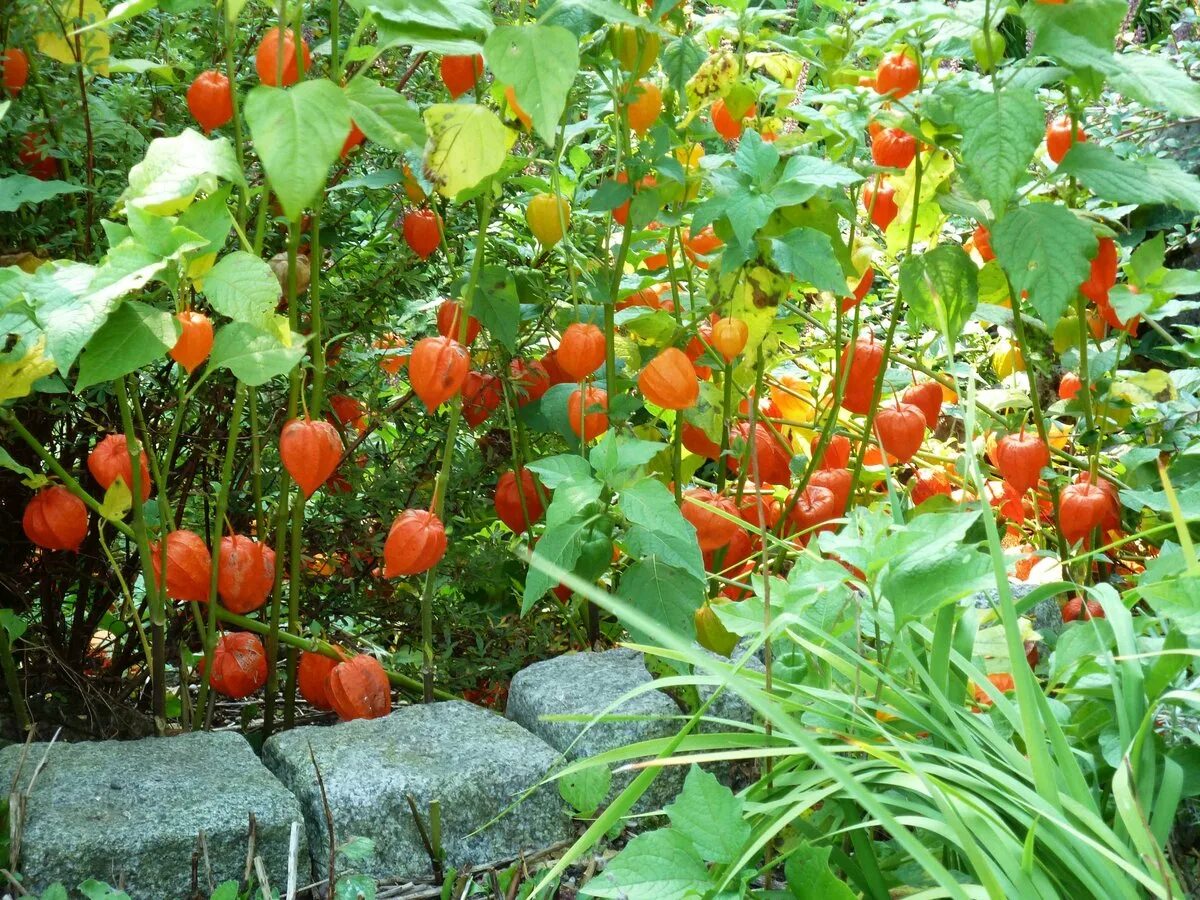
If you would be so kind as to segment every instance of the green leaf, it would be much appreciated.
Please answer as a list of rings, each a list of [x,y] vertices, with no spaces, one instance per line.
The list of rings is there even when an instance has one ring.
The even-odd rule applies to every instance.
[[[472,54],[480,52],[482,44],[492,26],[490,7],[484,0],[352,0],[351,5],[361,12],[369,10],[378,17],[380,46],[408,45],[414,52],[427,51],[444,54]]]
[[[570,90],[579,68],[579,50],[577,38],[565,28],[551,25],[522,25],[497,27],[488,38],[484,46],[484,55],[497,80],[513,87],[518,104],[530,114],[535,132],[548,144],[553,145]]]
[[[1035,203],[1017,209],[997,223],[992,230],[992,245],[999,261],[1008,275],[1015,293],[1028,292],[1029,300],[1047,328],[1054,328],[1090,271],[1090,258],[1096,254],[1097,242],[1091,228],[1064,207],[1050,203]]]
[[[698,578],[703,578],[703,560],[694,528],[682,515],[671,493],[661,482],[645,478],[621,491],[618,500],[620,510],[631,525],[625,533],[621,541],[631,557],[639,559],[653,556]]]
[[[589,460],[597,475],[612,487],[620,487],[639,476],[639,470],[649,462],[668,445],[661,442],[618,436],[616,432],[607,431],[589,453]]]
[[[89,900],[131,900],[125,892],[116,890],[109,885],[93,879],[89,879],[79,885],[78,889]]]
[[[669,629],[685,639],[694,638],[694,614],[704,601],[703,581],[683,569],[671,566],[654,556],[640,558],[623,573],[616,593],[618,597],[638,606],[641,611],[655,620],[660,627]],[[628,623],[624,623],[635,642],[653,642],[653,636]]]
[[[339,875],[334,893],[334,900],[375,900],[377,895],[375,878],[358,872],[357,874]]]
[[[39,203],[57,196],[85,191],[85,187],[58,180],[43,181],[28,175],[19,174],[0,178],[0,212],[9,213],[18,209],[21,205]]]
[[[964,325],[970,318],[978,303],[978,269],[959,244],[941,244],[926,253],[907,257],[901,265],[900,282],[902,296],[919,323],[938,330],[944,336],[949,347],[954,345]]]
[[[638,835],[615,857],[610,861],[602,873],[585,884],[579,891],[580,895],[623,900],[690,900],[703,895],[713,887],[706,865],[686,836],[671,827]]]
[[[792,896],[796,900],[854,900],[858,895],[833,873],[829,865],[829,858],[833,848],[829,846],[817,846],[808,841],[801,841],[791,850],[783,870]]]
[[[269,330],[244,322],[231,322],[218,331],[209,363],[210,369],[227,368],[239,380],[253,387],[262,385],[273,378],[289,373],[305,355],[304,339],[302,335],[287,333],[285,339],[281,339],[280,329]],[[282,331],[287,332],[284,324]]]
[[[698,70],[705,59],[705,53],[691,36],[685,35],[667,43],[661,54],[661,65],[668,78],[670,85],[677,94],[683,95],[687,83]]]
[[[1116,641],[1111,627],[1105,619],[1098,619],[1079,620],[1065,627],[1059,636],[1051,657],[1049,678],[1051,684],[1061,682],[1080,663],[1094,661],[1111,649]]]
[[[236,321],[259,326],[265,325],[273,316],[282,293],[278,279],[265,261],[245,251],[235,251],[224,256],[203,278],[202,289],[209,303],[215,311]]]
[[[17,462],[3,446],[0,446],[0,468],[16,473],[23,479],[30,479],[44,477],[25,466]]]
[[[837,189],[850,186],[863,180],[861,176],[852,170],[836,164],[822,157],[803,155],[794,155],[787,160],[772,193],[780,207],[804,203],[823,189]]]
[[[576,454],[561,454],[526,463],[526,467],[537,475],[542,484],[549,490],[554,490],[564,484],[574,481],[591,480],[591,468],[586,459]]]
[[[209,900],[238,900],[238,893],[239,887],[238,882],[230,880],[220,883],[211,896]]]
[[[192,129],[187,129],[178,136],[153,140],[150,144],[145,159],[130,170],[128,187],[119,200],[128,206],[134,206],[151,213],[166,215],[179,212],[189,206],[197,193],[211,194],[218,189],[219,179],[238,184],[242,183],[242,175],[231,141],[221,137],[208,139]]]
[[[297,220],[323,187],[331,164],[337,160],[351,126],[350,105],[341,89],[325,78],[305,81],[286,89],[260,85],[251,90],[245,100],[245,115],[256,150],[285,215],[290,220]]]
[[[548,527],[536,545],[534,552],[535,558],[539,557],[567,571],[573,570],[579,558],[585,538],[589,532],[592,516],[580,514],[572,517],[552,527]],[[521,615],[525,615],[542,596],[557,585],[557,579],[553,578],[531,562],[527,575],[522,600]],[[551,508],[561,500],[556,492]],[[548,526],[550,516],[547,510]]]
[[[944,543],[914,548],[888,564],[879,580],[882,594],[891,602],[897,628],[908,622],[922,620],[945,605],[962,599],[994,583],[994,574],[989,556],[971,547]]]
[[[1200,635],[1200,577],[1186,573],[1187,561],[1178,545],[1166,542],[1161,549],[1159,556],[1148,565],[1138,587],[1139,592],[1149,603],[1157,614],[1171,620],[1180,631],[1193,638]]]
[[[359,836],[352,838],[338,848],[339,855],[349,862],[356,863],[362,862],[372,857],[375,852],[375,841],[366,837]]]
[[[516,132],[505,126],[494,112],[478,104],[435,104],[424,110],[424,117],[428,135],[424,160],[426,172],[439,192],[450,200],[500,171],[516,138]]]
[[[603,765],[596,765],[579,770],[558,780],[559,795],[580,815],[586,817],[592,816],[607,797],[612,781],[611,769]]]
[[[1044,134],[1044,112],[1034,93],[1014,90],[997,94],[979,91],[963,92],[955,106],[955,115],[963,130],[964,179],[973,196],[987,201],[997,217],[1007,206]]]
[[[744,818],[744,805],[742,799],[736,796],[712,774],[693,764],[689,769],[682,790],[674,802],[665,807],[664,811],[674,829],[687,837],[705,861],[715,863],[731,863],[737,859],[751,833],[751,826]]]
[[[362,76],[353,79],[344,90],[351,118],[368,139],[388,149],[403,152],[421,147],[425,140],[425,130],[418,109],[400,93]]]
[[[189,252],[189,256],[200,256],[210,253],[215,254],[223,248],[233,224],[233,218],[228,207],[228,199],[231,189],[230,185],[225,185],[202,200],[193,203],[178,219],[178,225],[199,236],[206,241],[205,245]]]
[[[18,640],[27,630],[28,624],[11,609],[0,609],[0,628],[3,628],[8,634],[10,642]]]
[[[1074,0],[1063,4],[1025,4],[1021,10],[1021,16],[1035,33],[1031,54],[1048,56],[1072,69],[1098,68],[1106,58],[1111,58],[1116,34],[1128,9],[1124,0]]]
[[[516,354],[521,315],[520,301],[516,284],[509,270],[501,266],[486,266],[482,271],[472,302],[472,315],[476,317],[489,334],[511,353]]]
[[[1200,85],[1171,61],[1161,56],[1149,55],[1135,50],[1114,56],[1108,76],[1110,86],[1124,95],[1149,107],[1162,110],[1177,116],[1200,116]]]
[[[1200,178],[1186,172],[1173,160],[1155,157],[1123,160],[1107,148],[1092,142],[1076,143],[1059,164],[1055,173],[1056,177],[1074,176],[1100,198],[1121,203],[1162,203],[1191,211],[1200,210]]]
[[[81,358],[75,388],[79,391],[89,386],[121,377],[161,358],[175,344],[180,332],[180,325],[171,314],[135,301],[126,301],[120,305],[86,345]]]
[[[787,232],[782,236],[770,240],[774,261],[781,271],[811,285],[818,290],[829,291],[840,297],[847,293],[845,274],[837,261],[829,235],[814,228],[800,227]]]

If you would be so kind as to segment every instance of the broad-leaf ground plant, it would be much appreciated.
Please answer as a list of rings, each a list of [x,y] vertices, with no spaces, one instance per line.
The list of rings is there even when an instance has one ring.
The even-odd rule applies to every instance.
[[[1180,896],[1195,885],[1187,840],[1200,787],[1193,664],[1199,640],[1200,356],[1193,226],[1200,204],[1192,131],[1200,114],[1194,9],[1114,0],[714,4],[569,0],[489,5],[473,0],[305,2],[13,2],[0,15],[0,336],[0,499],[7,528],[0,636],[6,738],[66,725],[75,738],[211,727],[226,696],[257,740],[321,709],[345,719],[387,715],[394,701],[461,696],[502,708],[507,678],[529,659],[630,640],[667,660],[665,684],[716,683],[754,706],[758,725],[681,734],[651,750],[673,765],[724,757],[758,762],[760,777],[736,796],[695,768],[662,830],[643,832],[584,890],[594,896]],[[545,877],[540,889],[620,818],[658,768],[652,764]]]

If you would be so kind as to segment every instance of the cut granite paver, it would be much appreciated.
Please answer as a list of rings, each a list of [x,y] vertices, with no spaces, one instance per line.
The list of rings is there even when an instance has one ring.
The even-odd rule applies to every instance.
[[[548,846],[570,836],[570,819],[553,783],[540,786],[522,800],[521,795],[545,777],[559,756],[551,747],[513,722],[463,701],[404,707],[383,718],[296,729],[273,736],[264,747],[264,762],[299,798],[306,822],[313,859],[319,872],[327,869],[328,839],[323,803],[310,753],[310,744],[323,780],[339,845],[356,836],[374,841],[374,853],[354,868],[379,880],[429,876],[432,867],[406,799],[410,794],[426,824],[432,800],[440,803],[442,843],[448,866],[479,865]]]
[[[243,877],[251,812],[257,820],[256,846],[273,884],[284,884],[292,822],[302,822],[297,800],[263,767],[241,734],[218,732],[120,742],[54,743],[28,797],[19,865],[27,888],[39,893],[58,880],[79,897],[76,887],[89,878],[123,885],[132,900],[174,900],[190,894],[192,860],[199,832],[204,832],[215,883]],[[25,748],[14,744],[0,751],[0,783],[7,792]],[[47,751],[47,744],[31,744],[18,785],[24,791],[35,768]],[[301,860],[305,859],[304,831],[301,827]]]
[[[654,680],[645,667],[642,654],[624,647],[601,652],[569,653],[531,665],[514,676],[510,687],[506,715],[546,741],[573,761],[637,742],[673,736],[681,727],[679,706],[664,693],[655,689],[638,695],[611,711],[608,715],[638,717],[597,722],[589,727],[588,721],[546,721],[542,717],[559,715],[596,716],[624,695]],[[655,780],[636,808],[639,812],[659,808],[673,798],[682,787],[684,772],[681,767],[667,767]],[[634,773],[621,773],[613,777],[612,797],[634,778]]]

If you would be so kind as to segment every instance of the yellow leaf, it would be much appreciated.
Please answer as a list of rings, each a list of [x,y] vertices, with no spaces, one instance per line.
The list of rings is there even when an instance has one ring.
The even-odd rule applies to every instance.
[[[732,52],[724,51],[709,56],[702,64],[685,86],[690,106],[694,109],[705,105],[726,94],[739,77],[739,65],[736,57]]]
[[[746,57],[747,66],[753,70],[761,71],[780,83],[784,87],[790,89],[794,88],[799,78],[803,68],[802,61],[786,53],[778,52],[749,52]]]
[[[45,356],[45,337],[43,336],[19,359],[10,361],[5,357],[0,357],[0,387],[0,402],[24,397],[31,393],[34,382],[55,370],[55,363]]]
[[[108,13],[99,0],[54,0],[54,16],[66,31],[41,32],[36,37],[37,46],[41,53],[65,64],[82,63],[96,73],[106,77],[109,73],[110,39],[102,29],[95,28],[76,35],[75,29],[90,26],[105,19]]]
[[[106,492],[100,512],[103,517],[111,521],[121,521],[132,505],[132,492],[119,475],[112,483]]]
[[[917,226],[914,236],[914,242],[919,243],[935,242],[946,216],[934,198],[940,185],[948,179],[954,170],[954,162],[948,153],[939,149],[922,154],[922,175],[919,207],[917,211]],[[889,180],[895,192],[894,199],[899,212],[886,231],[887,252],[893,257],[907,246],[913,215],[913,203],[915,192],[915,160],[901,176],[892,176]]]
[[[516,138],[516,132],[506,126],[493,111],[476,104],[434,104],[423,113],[428,136],[424,160],[425,173],[429,180],[443,196],[452,199],[461,192],[475,187],[501,169]]]

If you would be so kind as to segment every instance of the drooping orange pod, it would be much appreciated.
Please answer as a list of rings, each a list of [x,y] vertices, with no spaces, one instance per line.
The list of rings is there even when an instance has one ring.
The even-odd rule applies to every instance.
[[[489,418],[492,413],[498,408],[503,399],[503,388],[501,380],[496,375],[471,371],[464,380],[462,388],[462,415],[471,427],[477,427]]]
[[[634,86],[632,90],[633,95],[626,105],[625,109],[628,123],[631,129],[639,135],[644,135],[659,117],[663,107],[662,92],[653,82],[639,81]]]
[[[1071,372],[1065,372],[1060,381],[1058,388],[1058,395],[1061,400],[1070,400],[1075,398],[1082,388],[1082,382],[1078,374]]]
[[[447,550],[447,540],[443,523],[432,511],[409,509],[398,515],[391,526],[384,546],[384,576],[390,578],[420,574],[429,570],[441,560]]]
[[[695,405],[699,396],[699,380],[690,360],[684,352],[674,347],[668,347],[655,356],[643,369],[638,378],[638,385],[641,392],[648,401],[664,409],[681,410]]]
[[[458,301],[453,299],[446,299],[439,307],[437,315],[437,324],[438,332],[444,337],[459,341],[460,337],[462,304]],[[473,316],[468,316],[465,346],[471,346],[478,336],[482,327],[480,322]]]
[[[1096,255],[1091,259],[1089,278],[1080,287],[1080,291],[1091,301],[1101,307],[1105,306],[1109,300],[1109,294],[1117,280],[1119,259],[1115,242],[1111,238],[1103,237],[1098,240]]]
[[[911,483],[911,500],[914,506],[919,505],[934,496],[940,495],[949,496],[953,493],[953,488],[947,477],[941,472],[934,469],[918,469]]]
[[[994,451],[992,457],[1001,476],[1021,494],[1037,486],[1040,479],[1041,470],[1050,464],[1050,454],[1048,448],[1038,435],[1023,431],[1019,433],[1007,435],[999,440]]]
[[[809,486],[824,488],[834,495],[836,516],[844,515],[849,504],[853,486],[853,474],[848,468],[829,468],[814,472],[809,481]]]
[[[1074,596],[1066,601],[1061,608],[1062,622],[1069,623],[1081,619],[1106,618],[1103,607],[1097,600],[1085,600],[1080,596]]]
[[[215,70],[207,70],[199,74],[189,87],[186,96],[188,109],[206,134],[228,123],[234,115],[232,92],[229,80],[224,74]]]
[[[771,429],[762,422],[756,422],[752,433],[748,421],[740,421],[731,428],[731,453],[728,459],[728,467],[735,474],[740,473],[743,457],[746,458],[746,472],[749,477],[756,478],[763,484],[787,484],[791,479],[790,461],[792,455],[776,438]],[[748,454],[753,434],[753,452],[757,462]]]
[[[938,383],[931,380],[911,385],[905,389],[901,396],[902,402],[911,404],[918,407],[924,414],[927,426],[932,430],[937,426],[944,397],[942,386]]]
[[[839,517],[838,502],[833,492],[825,487],[810,483],[798,496],[789,517],[799,533],[801,542],[806,544],[813,532],[826,529],[821,526]]]
[[[77,551],[86,536],[89,524],[89,515],[86,505],[63,485],[51,485],[40,490],[28,503],[23,514],[22,524],[25,535],[33,543],[45,549]]]
[[[217,642],[213,654],[213,668],[210,681],[213,690],[225,696],[236,699],[245,697],[259,690],[266,682],[268,673],[266,654],[261,641],[256,635],[248,632],[233,632],[222,636]]]
[[[365,133],[358,127],[356,123],[352,120],[350,124],[350,128],[341,148],[340,153],[340,158],[345,161],[354,149],[360,145],[365,139]]]
[[[884,364],[884,349],[882,344],[872,339],[860,339],[854,344],[846,346],[841,358],[841,370],[846,371],[844,392],[841,405],[848,411],[864,415],[869,411],[874,394],[876,383]]]
[[[878,94],[889,95],[893,99],[901,99],[916,90],[919,85],[920,73],[916,60],[903,50],[885,54],[878,65],[873,85]]]
[[[484,61],[481,54],[472,55],[448,55],[442,57],[439,68],[441,79],[454,100],[473,89],[484,70]]]
[[[55,179],[58,175],[58,160],[47,153],[47,142],[45,134],[39,131],[32,131],[23,135],[19,144],[17,156],[18,161],[28,172],[31,176],[43,181]]]
[[[326,420],[336,427],[339,426],[353,429],[361,435],[367,430],[367,409],[360,401],[353,397],[343,394],[336,394],[329,397],[330,413],[326,413]]]
[[[895,198],[894,188],[886,181],[881,178],[876,180],[879,186],[877,192],[869,185],[864,186],[861,197],[864,210],[869,212],[872,222],[882,230],[886,230],[898,214],[899,210]]]
[[[125,434],[112,434],[101,440],[90,453],[87,462],[89,471],[103,490],[107,491],[119,476],[122,480],[132,492],[132,462]],[[143,452],[139,457],[139,468],[142,502],[149,498],[151,491],[151,480],[146,457]]]
[[[0,82],[7,91],[14,97],[20,92],[27,83],[29,66],[26,54],[18,48],[9,48],[0,53]]]
[[[166,593],[169,598],[183,602],[208,602],[211,578],[211,554],[203,538],[189,530],[181,529],[170,532],[165,538],[166,552]],[[151,569],[156,587],[161,577],[162,567],[161,558],[163,546],[159,543],[152,543],[150,547]]]
[[[237,614],[245,614],[262,607],[273,590],[275,573],[275,553],[268,545],[243,535],[228,535],[221,540],[218,555],[218,593],[225,608]]]
[[[1102,486],[1083,481],[1070,484],[1063,488],[1059,500],[1059,524],[1064,537],[1071,544],[1087,540],[1094,529],[1100,528],[1105,531],[1118,527],[1120,523],[1118,500]]]
[[[441,239],[441,219],[437,212],[429,208],[408,210],[402,221],[402,230],[406,243],[421,260],[425,260],[437,250]]]
[[[431,412],[459,392],[469,371],[470,359],[466,348],[453,339],[439,336],[421,339],[414,347],[409,362],[409,377],[413,390]]]
[[[336,428],[327,421],[306,418],[293,418],[284,425],[280,435],[279,450],[281,461],[306,498],[310,497],[335,471],[345,450],[341,437]]]
[[[1073,137],[1070,116],[1063,116],[1050,122],[1046,128],[1045,137],[1047,152],[1053,162],[1057,163],[1061,162],[1073,144],[1086,142],[1087,135],[1082,126],[1077,124]]]
[[[310,704],[318,709],[327,711],[333,708],[327,689],[329,676],[340,661],[316,652],[301,651],[297,669],[297,684],[302,697]]]
[[[190,374],[208,359],[214,343],[214,333],[211,319],[205,314],[192,310],[178,313],[176,317],[181,326],[181,333],[175,344],[169,351],[169,356]]]
[[[741,530],[738,520],[741,515],[732,500],[706,489],[697,487],[684,490],[681,511],[684,518],[695,528],[700,549],[705,552],[712,551],[729,544],[737,531]],[[724,515],[706,507],[713,507]]]
[[[338,664],[329,673],[327,684],[327,697],[338,717],[345,721],[356,719],[372,719],[388,715],[391,711],[391,693],[387,673],[375,657],[365,654],[361,654],[349,660]]]
[[[584,389],[574,391],[568,398],[567,405],[568,423],[575,435],[586,442],[601,436],[608,428],[608,396],[605,390],[589,385]]]
[[[712,324],[710,342],[713,347],[728,363],[741,354],[747,343],[749,335],[749,326],[742,318],[725,317],[718,320]]]
[[[684,235],[683,244],[686,255],[698,268],[706,270],[710,267],[707,257],[724,247],[724,241],[716,235],[713,226],[709,225],[694,234],[689,231]]]
[[[720,455],[720,446],[709,437],[703,428],[684,421],[682,428],[681,438],[683,446],[691,452],[700,456],[710,459],[717,459]]]
[[[521,358],[515,358],[510,361],[509,370],[509,377],[517,396],[518,406],[524,406],[540,399],[551,387],[550,375],[540,360],[529,361]]]
[[[906,169],[914,160],[916,153],[916,139],[899,128],[882,128],[872,139],[872,158],[876,165],[889,168]]]
[[[513,531],[519,534],[528,530],[530,526],[541,518],[544,509],[533,474],[523,466],[520,471],[520,483],[512,470],[507,470],[500,476],[494,495],[494,505],[498,518]]]
[[[884,451],[893,456],[901,463],[909,462],[920,448],[924,440],[926,425],[925,414],[920,408],[908,403],[901,402],[893,406],[884,407],[878,411],[875,421],[875,430]]]
[[[576,381],[581,381],[594,372],[604,363],[606,350],[604,333],[596,324],[576,322],[570,324],[563,332],[555,358],[559,366]]]
[[[981,258],[985,263],[994,260],[996,257],[990,241],[990,231],[985,225],[979,224],[974,230],[972,237],[972,241]]]
[[[277,25],[269,29],[264,35],[256,51],[255,60],[255,68],[261,83],[270,86],[289,86],[298,82],[299,74],[295,37],[291,28],[281,31]],[[300,66],[306,72],[311,64],[311,54],[305,41],[300,39]]]
[[[711,108],[711,120],[714,128],[720,136],[729,141],[735,140],[742,134],[745,119],[754,117],[757,113],[754,103],[740,116],[734,116],[729,110],[723,99],[718,99]]]
[[[847,435],[835,433],[831,437],[825,449],[817,461],[819,470],[834,469],[843,469],[848,466],[851,453],[851,443]],[[810,452],[815,458],[820,442],[820,434],[813,436],[810,442]]]

